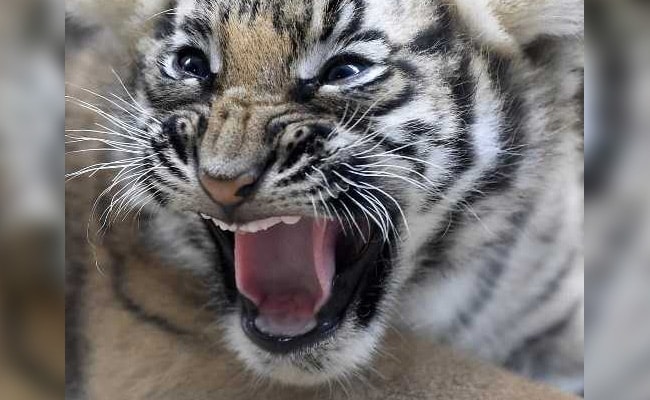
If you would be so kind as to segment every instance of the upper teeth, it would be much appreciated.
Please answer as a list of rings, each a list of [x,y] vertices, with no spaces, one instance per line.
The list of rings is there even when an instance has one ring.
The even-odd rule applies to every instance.
[[[291,216],[275,217],[254,221],[244,224],[229,224],[205,214],[201,214],[203,219],[210,220],[222,230],[241,233],[254,233],[267,230],[281,223],[292,225],[298,223],[301,219],[301,217]]]

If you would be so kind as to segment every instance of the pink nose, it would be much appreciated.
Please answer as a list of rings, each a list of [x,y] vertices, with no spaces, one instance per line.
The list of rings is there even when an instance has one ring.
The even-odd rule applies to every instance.
[[[223,206],[233,206],[243,201],[247,194],[243,189],[252,186],[258,178],[253,174],[246,173],[232,180],[222,180],[216,179],[207,174],[201,173],[200,180],[204,188],[213,200]]]

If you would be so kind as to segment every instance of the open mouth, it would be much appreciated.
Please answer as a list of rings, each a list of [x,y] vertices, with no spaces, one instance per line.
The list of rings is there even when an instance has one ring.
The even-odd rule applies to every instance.
[[[215,241],[232,265],[224,267],[225,280],[232,282],[241,308],[241,321],[243,330],[250,339],[261,348],[273,353],[286,354],[314,345],[328,338],[337,330],[354,300],[361,291],[365,290],[364,279],[365,272],[379,260],[384,242],[373,234],[373,230],[369,227],[355,234],[345,233],[343,227],[335,221],[324,219],[289,217],[272,218],[241,225],[229,225],[215,219],[202,215]]]

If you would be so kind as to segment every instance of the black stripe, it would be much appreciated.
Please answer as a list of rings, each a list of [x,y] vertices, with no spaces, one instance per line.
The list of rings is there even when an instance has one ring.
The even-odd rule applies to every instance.
[[[450,12],[446,6],[441,5],[438,20],[417,34],[409,46],[411,50],[417,53],[432,54],[446,54],[452,50],[454,38],[454,30],[453,21],[451,17]]]
[[[220,21],[222,25],[226,25],[230,20],[231,15],[232,11],[232,5],[228,4],[224,4],[222,11],[221,9]]]
[[[206,40],[211,39],[212,33],[208,22],[200,18],[186,18],[180,26],[180,29],[189,35],[190,37],[195,36],[199,36]]]
[[[471,126],[475,120],[475,112],[476,82],[470,71],[471,58],[469,54],[464,54],[456,74],[448,80],[456,110],[460,118],[459,125],[459,134],[457,138],[450,143],[454,153],[455,160],[452,169],[453,177],[448,184],[443,190],[447,191],[452,182],[458,178],[475,165],[475,152],[473,145],[471,134]]]
[[[474,122],[475,118],[474,110],[476,93],[476,83],[470,69],[471,65],[471,60],[470,53],[464,53],[456,73],[452,77],[448,78],[447,82],[451,90],[452,97],[457,111],[460,115],[462,128],[467,131],[469,126]]]
[[[168,205],[170,201],[170,199],[168,195],[157,188],[149,186],[148,188],[147,186],[147,191],[152,197],[154,201],[158,203],[161,207],[164,207]]]
[[[248,16],[250,22],[256,19],[259,12],[260,6],[260,0],[239,0],[239,7],[237,13],[240,18],[245,14]]]
[[[456,112],[459,116],[457,137],[444,144],[444,147],[451,149],[453,160],[453,165],[450,170],[451,174],[443,180],[435,193],[429,194],[421,208],[420,212],[426,215],[438,203],[456,181],[465,173],[475,165],[475,152],[471,135],[471,125],[475,122],[476,80],[471,73],[470,67],[471,63],[471,53],[465,53],[453,75],[447,78],[446,82],[450,90]]]
[[[285,149],[288,155],[282,164],[279,169],[279,174],[291,168],[301,159],[305,156],[316,154],[322,151],[324,147],[323,141],[327,136],[331,130],[329,127],[318,124],[314,124],[303,128],[305,132],[295,144],[291,144]]]
[[[526,109],[518,87],[512,76],[513,67],[512,61],[497,54],[490,54],[488,70],[495,90],[499,91],[504,103],[502,107],[503,117],[500,138],[502,151],[495,168],[484,175],[483,182],[479,190],[487,194],[495,193],[504,191],[511,187],[516,173],[523,158],[523,145],[525,141],[524,129],[524,122],[526,114]]]
[[[156,183],[164,187],[173,191],[175,188],[173,184],[168,180],[164,177],[160,175],[157,171],[154,170],[149,173],[145,179],[145,183],[146,183],[150,181],[154,183]]]
[[[408,145],[413,141],[421,141],[424,137],[431,136],[436,136],[441,129],[437,126],[421,120],[409,120],[400,126],[400,130],[408,135],[403,141],[396,141],[388,137],[381,135],[372,138],[371,143],[382,146],[386,151],[397,156],[402,156],[417,159],[422,159],[422,162],[407,160],[411,165],[415,172],[410,174],[411,178],[417,181],[422,179],[421,175],[425,175],[427,164],[424,159],[419,156],[419,148],[422,146],[414,145]],[[436,140],[432,138],[430,144],[435,146]],[[358,164],[364,164],[363,160]]]
[[[283,9],[283,5],[281,1],[275,1],[272,6],[273,7],[272,12],[272,22],[275,30],[279,33],[283,33],[285,30],[285,14]]]
[[[131,298],[126,291],[125,282],[125,273],[124,269],[125,261],[122,256],[113,253],[113,257],[114,261],[112,267],[112,288],[116,298],[124,308],[138,319],[146,323],[153,325],[162,330],[168,333],[183,336],[190,334],[186,330],[177,326],[163,317],[149,312]]]
[[[547,340],[551,340],[564,332],[574,319],[575,313],[582,303],[580,302],[569,309],[569,311],[565,314],[556,322],[540,331],[535,333],[524,339],[521,345],[512,351],[504,364],[508,369],[517,370],[522,361],[529,357],[534,357],[535,346],[536,347]],[[536,359],[539,362],[543,362],[543,360]]]
[[[422,266],[439,268],[445,260],[445,251],[453,244],[455,234],[466,213],[461,207],[471,207],[480,199],[502,192],[511,186],[516,172],[523,157],[522,145],[525,139],[523,131],[524,111],[523,102],[511,76],[511,61],[495,54],[490,54],[489,72],[495,89],[501,91],[500,98],[504,99],[502,124],[504,125],[500,134],[500,139],[502,151],[497,161],[497,165],[483,174],[477,189],[470,190],[449,214],[448,224],[435,233],[432,239],[422,251],[424,255],[431,254],[423,261]],[[430,202],[423,207],[423,212],[428,212],[436,199],[429,199]],[[461,152],[465,142],[458,141],[456,144]]]
[[[396,109],[404,106],[410,102],[413,98],[415,94],[415,91],[412,85],[408,84],[392,99],[382,103],[377,106],[375,111],[373,112],[373,116],[378,117],[384,116],[392,112]]]
[[[203,138],[208,127],[208,120],[204,115],[200,115],[198,119],[197,130],[197,137],[200,141]]]
[[[312,166],[315,166],[311,163],[309,161],[306,165],[290,175],[284,178],[277,183],[277,186],[283,187],[289,186],[297,182],[303,181],[306,177],[312,170]]]
[[[361,28],[363,20],[365,16],[365,5],[363,0],[351,0],[354,4],[354,13],[352,19],[345,29],[340,34],[339,38],[347,40],[347,38],[357,32]]]
[[[394,68],[400,71],[404,74],[404,79],[417,80],[423,79],[419,71],[415,65],[411,62],[404,59],[398,59],[392,62]]]
[[[381,41],[389,45],[389,40],[384,32],[377,30],[368,30],[362,32],[356,33],[346,40],[347,43],[362,42]]]
[[[512,322],[513,325],[522,320],[527,316],[535,312],[554,296],[567,277],[573,270],[573,266],[578,254],[578,252],[574,250],[565,259],[552,278],[547,281],[543,290],[532,300],[517,313]],[[540,269],[544,264],[540,262],[536,269]]]
[[[520,236],[522,230],[528,222],[533,211],[533,207],[528,205],[525,209],[512,213],[508,219],[511,225],[508,232],[500,234],[500,238],[489,242],[482,246],[481,254],[486,254],[493,253],[491,258],[479,274],[480,287],[477,294],[470,303],[468,308],[458,313],[458,323],[453,326],[451,330],[451,336],[455,336],[460,330],[468,329],[472,327],[476,317],[487,307],[494,295],[494,290],[505,271],[505,263],[507,263],[512,249]]]
[[[420,120],[409,120],[402,126],[401,130],[405,131],[409,134],[408,142],[417,142],[422,140],[427,137],[431,137],[432,139],[428,144],[432,146],[436,146],[436,138],[441,130],[439,126]],[[423,159],[418,156],[418,150],[424,146],[418,145],[414,145],[408,146],[404,145],[394,152],[396,154],[418,159]],[[428,164],[424,160],[421,162],[417,162],[413,161],[415,171],[421,175],[425,175]]]
[[[143,180],[142,184],[154,183],[162,186],[172,191],[177,191],[176,185],[175,185],[167,179],[159,174],[159,173],[155,168],[154,162],[150,159],[146,159],[143,163],[144,167],[148,170],[148,172]]]
[[[324,42],[329,40],[336,26],[340,19],[341,15],[341,8],[345,0],[329,0],[325,8],[324,15],[323,30],[320,37],[320,41]]]
[[[188,165],[188,138],[185,132],[187,128],[186,122],[182,121],[179,122],[179,118],[175,116],[165,120],[162,126],[162,134],[168,137],[171,145],[179,159],[184,165]]]
[[[470,206],[480,199],[507,190],[512,184],[515,175],[523,158],[523,144],[525,140],[523,127],[525,115],[523,100],[511,76],[512,69],[511,60],[490,53],[490,62],[488,70],[495,90],[500,92],[500,97],[503,101],[502,111],[503,115],[501,131],[499,137],[502,150],[497,158],[496,166],[485,172],[479,180],[478,188],[470,190],[462,201]],[[458,81],[462,89],[457,89],[456,99],[458,107],[464,107],[468,114],[461,115],[461,121],[469,122],[476,118],[467,110],[473,110],[473,103],[466,104],[467,94],[476,83],[468,84]],[[453,142],[454,152],[460,154],[468,163],[473,160],[473,151],[466,146],[471,146],[469,129],[464,129],[459,140]],[[457,163],[455,174],[463,173],[471,166],[464,163]],[[434,196],[423,208],[423,212],[428,212],[438,199]],[[472,78],[467,68],[467,73],[465,77],[460,73],[457,79],[466,82],[471,82]],[[461,63],[461,72],[464,68]]]
[[[175,165],[172,162],[169,158],[164,152],[169,149],[167,142],[163,142],[159,141],[154,138],[151,142],[152,147],[157,157],[161,162],[163,166],[169,170],[173,175],[179,179],[184,182],[189,183],[189,178]]]
[[[287,126],[293,123],[299,122],[304,120],[304,115],[296,115],[295,110],[288,110],[274,116],[267,121],[266,132],[267,134],[265,140],[268,145],[272,146],[272,142],[277,139],[278,139],[280,134],[285,130]]]

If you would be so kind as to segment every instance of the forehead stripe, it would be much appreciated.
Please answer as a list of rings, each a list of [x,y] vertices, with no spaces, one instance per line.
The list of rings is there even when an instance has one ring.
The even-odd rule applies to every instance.
[[[188,17],[183,22],[179,28],[190,36],[201,36],[205,40],[210,40],[213,34],[208,22],[200,18]]]
[[[323,31],[320,38],[321,42],[329,41],[336,32],[337,40],[343,40],[356,32],[361,28],[365,12],[365,6],[362,0],[330,0],[326,7],[324,15]],[[343,16],[348,14],[349,21],[342,21]],[[345,23],[344,28],[338,26]]]
[[[453,22],[450,12],[447,7],[441,6],[439,9],[439,16],[436,22],[425,28],[417,34],[411,43],[410,47],[412,51],[419,53],[435,55],[448,53],[451,49],[453,44],[453,33],[454,29]]]
[[[365,5],[362,0],[352,0],[353,8],[353,13],[352,18],[347,27],[343,30],[339,36],[339,38],[343,40],[357,32],[361,28],[365,14]]]
[[[345,0],[329,0],[325,8],[323,30],[319,41],[325,42],[329,40],[334,31],[334,30],[340,19],[342,10]]]

